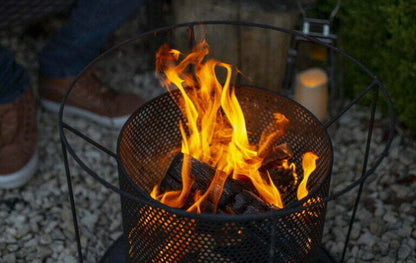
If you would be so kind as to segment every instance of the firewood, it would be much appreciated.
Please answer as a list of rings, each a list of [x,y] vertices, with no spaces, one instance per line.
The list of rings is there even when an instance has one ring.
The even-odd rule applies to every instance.
[[[235,211],[239,214],[248,214],[257,212],[258,213],[263,213],[272,209],[272,206],[266,203],[256,195],[246,190],[243,190],[243,191],[235,196],[235,201],[232,206],[234,210]]]
[[[218,204],[220,207],[224,207],[233,202],[236,195],[243,191],[246,187],[240,182],[231,178],[227,178],[226,182],[224,185],[223,193],[220,199]]]
[[[284,162],[288,163],[293,156],[291,149],[287,143],[284,143],[277,146],[273,147],[272,151],[270,151],[263,161],[263,165],[259,169],[259,170],[264,178],[270,177],[275,185],[278,189],[280,193],[285,193],[287,192],[296,185],[295,176],[293,171],[287,167],[282,166]]]
[[[277,146],[273,147],[274,148],[270,151],[268,153],[265,157],[263,161],[262,166],[258,170],[263,172],[273,167],[276,167],[281,166],[283,161],[291,159],[293,155],[287,143],[284,143]]]
[[[181,172],[182,168],[182,164],[184,160],[184,153],[178,153],[172,161],[168,170],[166,174],[160,184],[159,188],[162,192],[167,191],[180,190],[182,187],[182,177]],[[208,188],[209,184],[213,177],[215,173],[215,169],[208,165],[194,158],[190,157],[186,159],[190,162],[191,168],[190,174],[195,181],[193,187],[194,190],[199,190],[204,191]]]
[[[267,170],[267,171],[274,184],[278,189],[281,194],[285,194],[286,193],[294,187],[296,186],[295,181],[292,170],[290,169],[278,168],[272,167]],[[266,174],[263,175],[266,176]]]
[[[225,183],[222,194],[218,204],[217,213],[222,214],[245,214],[248,207],[249,209],[249,213],[259,212],[259,213],[268,211],[273,208],[273,207],[264,202],[261,198],[257,196],[255,188],[247,183],[242,183],[239,181],[228,177]],[[196,192],[204,193],[208,188],[215,174],[216,170],[207,164],[199,161],[197,159],[190,157],[186,158],[190,162],[191,166],[190,173],[193,179],[193,183],[189,197],[184,208],[185,209],[194,202],[193,198]],[[182,178],[181,174],[182,164],[184,160],[184,154],[178,153],[173,160],[165,176],[158,187],[161,193],[168,191],[177,191],[182,189]],[[201,204],[201,210],[207,213],[216,211],[215,210],[214,204],[207,199]]]
[[[211,181],[215,174],[216,170],[207,164],[189,156],[185,158],[183,157],[186,156],[182,153],[178,153],[172,161],[170,166],[167,172],[159,185],[160,194],[169,191],[177,191],[182,189],[182,164],[185,159],[189,162],[191,167],[190,174],[193,180],[193,184],[191,188],[191,192],[188,197],[186,204],[183,208],[186,209],[194,202],[194,197],[196,192],[204,193],[208,188]],[[211,213],[215,212],[215,205],[207,199],[201,203],[201,210],[207,213]],[[221,209],[217,209],[217,214],[233,214],[233,211],[227,208],[227,206],[223,206]]]

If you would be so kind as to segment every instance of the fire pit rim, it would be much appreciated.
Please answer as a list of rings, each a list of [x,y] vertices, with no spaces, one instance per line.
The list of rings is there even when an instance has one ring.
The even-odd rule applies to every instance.
[[[323,130],[329,146],[330,156],[329,167],[328,171],[318,185],[309,191],[308,195],[301,199],[293,202],[284,207],[284,208],[264,213],[249,215],[216,214],[187,212],[183,209],[170,207],[150,197],[150,195],[139,188],[137,184],[131,179],[123,165],[122,160],[120,157],[120,145],[123,132],[133,120],[137,113],[141,111],[143,107],[162,97],[170,96],[167,91],[146,102],[134,111],[123,125],[118,135],[116,150],[117,165],[121,173],[137,193],[146,199],[139,199],[128,197],[133,200],[150,206],[159,208],[183,217],[206,220],[222,220],[229,221],[230,219],[233,221],[241,221],[258,220],[266,218],[280,217],[311,208],[329,202],[328,197],[323,198],[322,201],[304,206],[302,206],[310,197],[316,194],[327,181],[331,179],[334,157],[332,141],[327,129],[323,123],[305,107],[296,101],[269,89],[253,86],[255,85],[240,85],[235,88],[243,87],[260,90],[267,92],[291,102],[311,115],[311,116]]]

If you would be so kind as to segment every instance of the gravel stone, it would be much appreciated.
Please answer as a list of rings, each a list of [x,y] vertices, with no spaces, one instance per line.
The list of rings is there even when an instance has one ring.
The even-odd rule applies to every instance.
[[[398,254],[398,258],[401,259],[406,259],[411,253],[412,252],[410,247],[404,244],[399,248]]]
[[[38,246],[37,251],[38,254],[40,258],[47,258],[51,256],[53,251],[48,247],[44,246]]]
[[[366,245],[370,247],[374,246],[375,240],[371,234],[367,232],[367,233],[362,234],[358,240],[357,239],[357,243],[362,245]]]
[[[52,240],[50,236],[48,235],[42,235],[40,239],[40,244],[44,245],[48,245],[52,243]]]
[[[397,250],[400,246],[400,244],[398,240],[392,240],[390,244],[391,248],[395,250]]]
[[[378,251],[380,251],[380,254],[385,256],[386,255],[388,254],[389,248],[389,243],[387,242],[381,241],[376,244],[378,248]]]
[[[15,263],[16,261],[16,257],[14,253],[12,253],[10,254],[4,255],[3,258],[4,262],[11,263]]]
[[[382,259],[381,257],[380,263],[395,263],[396,261],[394,258],[390,257],[383,257]]]
[[[35,247],[38,243],[38,239],[34,238],[30,240],[24,244],[24,247]]]
[[[378,236],[379,236],[384,232],[384,228],[382,224],[379,222],[375,223],[377,222],[374,222],[370,223],[370,230],[371,234]]]
[[[383,220],[384,220],[389,223],[393,224],[397,223],[397,217],[396,217],[391,213],[386,213],[384,217],[383,216]]]
[[[367,261],[372,261],[375,257],[375,255],[371,252],[366,252],[362,255],[361,259],[362,257],[362,260]]]
[[[75,257],[71,255],[70,255],[68,250],[64,250],[60,255],[58,258],[59,263],[60,262],[67,263],[77,263],[77,261]]]
[[[359,238],[360,236],[360,231],[361,233],[360,229],[356,228],[353,228],[351,232],[351,235],[350,236],[352,240],[355,240]]]
[[[7,246],[7,250],[10,252],[14,252],[18,250],[19,248],[20,247],[16,244],[11,244]]]
[[[98,215],[97,214],[93,214],[88,212],[85,217],[81,219],[82,224],[91,232],[95,231],[94,230],[94,227],[98,219]]]

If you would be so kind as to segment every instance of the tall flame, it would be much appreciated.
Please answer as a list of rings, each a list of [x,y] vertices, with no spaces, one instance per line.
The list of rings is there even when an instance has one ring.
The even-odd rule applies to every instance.
[[[173,86],[179,89],[181,95],[180,108],[187,122],[179,122],[179,127],[182,138],[181,151],[186,156],[190,156],[215,168],[216,172],[207,190],[203,193],[197,193],[193,196],[194,202],[186,211],[201,213],[201,205],[204,200],[209,200],[216,207],[221,196],[226,179],[230,176],[234,179],[249,179],[262,199],[266,202],[279,208],[283,207],[281,194],[268,173],[262,175],[259,171],[264,159],[278,140],[284,135],[285,130],[289,124],[289,120],[281,113],[275,113],[268,127],[264,129],[258,145],[250,145],[243,111],[237,99],[234,88],[231,84],[232,70],[231,65],[212,59],[205,59],[209,52],[207,41],[201,41],[189,54],[179,61],[181,54],[178,50],[170,49],[168,45],[163,45],[156,54],[156,70],[164,73],[163,83],[169,92]],[[160,194],[157,184],[151,193],[152,198],[172,207],[181,208],[191,193],[193,178],[190,173],[190,162],[184,161],[181,172],[182,180],[182,189],[178,191],[170,191]],[[221,84],[216,75],[217,70],[225,70],[225,81]],[[286,164],[287,168],[294,170],[294,164]],[[294,171],[295,182],[298,180]]]

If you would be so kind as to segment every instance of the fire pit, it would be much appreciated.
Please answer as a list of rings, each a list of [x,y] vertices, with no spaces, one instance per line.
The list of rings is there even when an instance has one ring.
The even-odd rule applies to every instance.
[[[312,262],[318,261],[322,253],[321,244],[327,202],[343,194],[363,182],[372,173],[387,153],[392,137],[391,132],[385,150],[372,167],[367,170],[367,162],[378,92],[382,91],[390,108],[391,104],[388,95],[376,78],[358,62],[339,50],[329,46],[328,47],[356,63],[374,79],[369,87],[342,111],[324,125],[306,109],[292,100],[269,91],[247,85],[240,85],[235,88],[235,95],[239,102],[245,118],[248,140],[252,144],[258,143],[275,113],[283,114],[290,122],[289,128],[271,146],[276,146],[286,143],[290,145],[293,156],[291,160],[296,167],[304,167],[298,170],[299,179],[307,178],[303,183],[308,191],[299,197],[296,187],[282,189],[281,205],[260,213],[258,208],[250,203],[239,213],[235,213],[238,209],[233,206],[232,213],[196,213],[169,206],[156,200],[153,192],[156,186],[161,184],[177,158],[175,152],[181,145],[184,131],[178,123],[185,123],[183,104],[177,103],[182,98],[179,90],[175,90],[151,100],[134,112],[121,130],[118,141],[117,154],[112,152],[62,121],[65,97],[60,112],[60,131],[64,153],[70,198],[73,211],[76,234],[79,242],[76,214],[67,158],[67,152],[92,176],[105,186],[119,193],[121,197],[124,235],[103,259],[109,261],[119,245],[125,250],[121,255],[126,262]],[[333,157],[332,146],[327,129],[355,103],[369,91],[375,92],[362,178],[337,193],[329,194],[329,190]],[[119,188],[107,182],[90,169],[75,153],[65,137],[64,129],[69,130],[116,159],[119,167]],[[301,35],[297,32],[263,25],[232,22],[214,22],[210,21],[177,25],[142,34],[138,39],[157,34],[170,37],[177,28],[186,28],[191,49],[195,43],[193,27],[203,25],[230,25],[259,28],[283,32],[288,34]],[[312,152],[317,155],[316,168],[306,175],[302,154],[306,152]],[[78,241],[79,256],[82,262],[81,245]],[[324,45],[316,39],[304,36],[311,41]],[[110,50],[103,55],[129,43],[129,41]],[[394,116],[391,111],[392,125],[394,125]],[[66,96],[71,92],[71,85]]]
[[[291,128],[281,140],[290,143],[295,152],[313,151],[321,157],[317,169],[308,180],[308,185],[312,192],[300,205],[306,207],[299,212],[292,212],[284,210],[278,210],[264,214],[248,215],[223,215],[187,213],[181,210],[167,207],[154,200],[148,199],[147,203],[141,203],[122,197],[123,223],[129,246],[129,255],[132,260],[138,262],[178,262],[194,260],[193,262],[239,262],[296,261],[303,262],[315,260],[319,252],[325,214],[325,203],[319,202],[328,195],[332,157],[331,143],[325,129],[314,116],[301,106],[291,100],[266,91],[250,87],[238,87],[235,91],[246,117],[247,128],[251,141],[259,141],[262,130],[269,124],[270,116],[273,112],[279,112],[291,119]],[[177,120],[182,119],[182,114],[168,93],[149,102],[133,114],[120,133],[118,151],[120,158],[120,189],[132,195],[136,195],[139,190],[142,196],[148,195],[155,184],[159,183],[167,170],[172,158],[165,158],[182,143]],[[291,191],[284,197],[284,202],[293,205],[296,201],[296,191]],[[297,156],[293,162],[300,167],[302,162]],[[180,92],[172,92],[174,98],[180,98]],[[315,202],[321,204],[311,207],[307,207]]]

